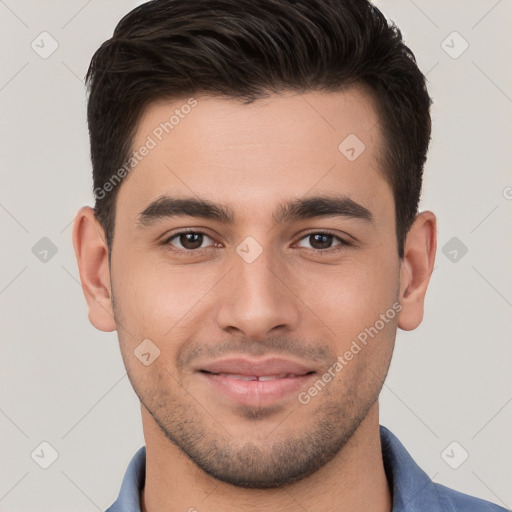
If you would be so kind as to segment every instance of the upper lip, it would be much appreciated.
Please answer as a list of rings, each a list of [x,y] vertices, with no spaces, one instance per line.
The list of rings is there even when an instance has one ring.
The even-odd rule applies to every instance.
[[[285,374],[299,376],[314,372],[314,369],[303,364],[280,358],[268,358],[260,360],[251,360],[243,358],[228,358],[201,365],[197,371],[204,371],[215,374],[230,374],[252,376],[268,376]]]

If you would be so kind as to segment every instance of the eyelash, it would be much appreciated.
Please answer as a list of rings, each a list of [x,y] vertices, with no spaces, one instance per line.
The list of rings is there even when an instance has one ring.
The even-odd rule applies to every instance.
[[[181,249],[177,248],[170,243],[173,240],[184,234],[195,234],[204,235],[211,238],[207,233],[190,229],[177,232],[164,240],[163,245],[168,247],[170,250],[179,255],[196,255],[198,256],[203,254],[211,248],[211,246],[195,249]],[[339,241],[340,243],[331,248],[323,249],[305,248],[310,252],[320,255],[330,254],[335,253],[343,249],[343,248],[352,246],[353,244],[329,231],[323,230],[318,231],[312,231],[307,233],[300,238],[299,242],[308,237],[315,235],[324,235],[331,236]]]

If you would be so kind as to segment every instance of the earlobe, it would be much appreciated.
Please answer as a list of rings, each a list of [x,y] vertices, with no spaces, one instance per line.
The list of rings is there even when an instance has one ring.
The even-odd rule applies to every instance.
[[[110,272],[108,264],[108,249],[103,228],[95,217],[93,208],[83,206],[76,215],[73,228],[73,244],[77,260],[82,287],[88,305],[90,322],[99,330],[109,332],[117,329],[113,312],[110,282]]]
[[[423,318],[425,296],[434,265],[437,246],[437,240],[436,217],[431,211],[424,211],[417,216],[408,234],[405,242],[404,255],[400,270],[400,301],[402,308],[398,317],[398,326],[404,330],[413,330],[419,326]]]

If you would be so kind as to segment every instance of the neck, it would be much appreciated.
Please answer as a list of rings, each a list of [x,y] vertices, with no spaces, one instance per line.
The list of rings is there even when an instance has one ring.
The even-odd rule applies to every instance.
[[[146,479],[141,498],[142,512],[176,511],[223,512],[233,510],[234,502],[238,512],[251,512],[263,510],[295,511],[301,509],[313,512],[329,510],[340,512],[359,510],[374,512],[390,512],[392,507],[391,496],[384,469],[379,432],[378,407],[376,403],[350,439],[336,457],[314,474],[286,488],[259,490],[239,488],[221,482],[203,472],[174,445],[163,434],[148,412],[142,407],[143,424],[146,443]]]

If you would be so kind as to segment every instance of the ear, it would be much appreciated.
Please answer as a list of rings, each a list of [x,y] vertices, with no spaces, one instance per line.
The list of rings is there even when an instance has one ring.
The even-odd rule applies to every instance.
[[[402,308],[398,316],[398,326],[404,330],[412,330],[418,327],[423,319],[425,297],[430,278],[433,270],[437,245],[436,215],[429,211],[424,211],[417,216],[406,238],[404,250],[404,257],[400,269],[400,294],[399,298]]]
[[[110,273],[108,262],[108,248],[104,231],[101,225],[96,218],[93,209],[89,207],[83,207],[78,212],[75,218],[73,229],[73,244],[77,260],[82,287],[89,309],[89,320],[97,329],[107,332],[116,330],[116,326],[111,298]]]

